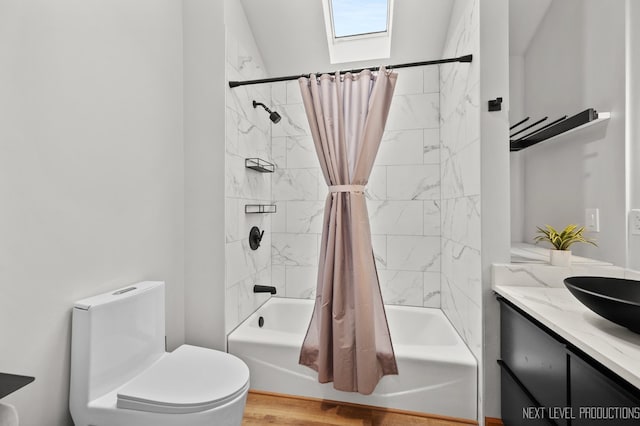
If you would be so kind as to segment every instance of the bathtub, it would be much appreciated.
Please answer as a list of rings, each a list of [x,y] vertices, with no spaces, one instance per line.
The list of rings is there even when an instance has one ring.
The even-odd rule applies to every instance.
[[[330,383],[318,384],[316,372],[307,367],[298,364],[299,353],[313,310],[313,300],[276,298],[272,297],[228,336],[228,351],[242,359],[250,368],[250,381],[252,389],[376,406],[470,419],[476,419],[477,391],[477,365],[475,359],[440,309],[385,305],[389,326],[399,371],[398,375],[383,377],[371,395],[365,395],[335,390]],[[259,320],[262,316],[264,325],[259,328]]]

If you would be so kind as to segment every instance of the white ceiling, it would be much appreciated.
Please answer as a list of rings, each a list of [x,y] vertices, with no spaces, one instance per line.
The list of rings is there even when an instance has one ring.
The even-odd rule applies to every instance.
[[[321,0],[241,0],[246,15],[267,70],[271,76],[292,75],[313,72],[321,72],[358,67],[362,65],[396,64],[408,62],[439,59],[442,51],[453,3],[453,0],[396,0],[392,26],[391,55],[389,59],[347,64],[330,64]]]
[[[510,50],[510,55],[515,56],[520,56],[524,55],[534,35],[551,4],[552,0],[509,0]]]
[[[366,65],[393,64],[436,59],[440,58],[447,32],[454,0],[395,0],[391,55],[390,59],[344,64],[330,64],[321,0],[241,0],[248,21],[268,72],[270,76],[294,75],[312,72],[320,72],[358,67]],[[553,0],[509,0],[510,40],[510,55],[523,55]]]

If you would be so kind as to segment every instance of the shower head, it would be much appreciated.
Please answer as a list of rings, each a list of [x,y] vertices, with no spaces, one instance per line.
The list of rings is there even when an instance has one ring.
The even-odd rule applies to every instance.
[[[276,124],[281,120],[281,116],[276,112],[274,111],[270,113],[270,120],[275,124]]]
[[[259,105],[263,107],[270,115],[269,117],[271,121],[275,124],[279,122],[281,119],[281,115],[274,111],[272,111],[264,104],[253,100],[253,107],[255,108]]]

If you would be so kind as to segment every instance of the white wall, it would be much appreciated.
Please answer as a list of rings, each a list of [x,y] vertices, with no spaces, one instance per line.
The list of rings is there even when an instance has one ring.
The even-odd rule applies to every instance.
[[[548,115],[550,120],[566,114],[571,115],[585,109],[583,104],[584,76],[583,68],[585,55],[583,37],[585,30],[585,11],[583,6],[584,0],[562,0],[553,2],[539,26],[525,53],[525,114],[531,116],[531,122]]]
[[[499,398],[499,373],[495,362],[499,349],[499,318],[497,304],[490,288],[492,262],[508,262],[510,241],[509,236],[509,164],[508,139],[510,98],[509,91],[508,1],[481,2],[472,0],[457,0],[454,6],[443,57],[473,53],[472,64],[454,64],[441,66],[441,129],[442,195],[442,309],[468,345],[478,362],[478,418],[482,425],[485,416],[500,417]],[[502,111],[488,112],[488,101],[499,97],[503,98]]]
[[[335,64],[330,64],[322,0],[305,1],[295,0],[241,0],[271,77],[316,72],[328,72],[332,70],[359,68],[366,66],[377,66],[381,63],[394,64],[438,59],[446,33],[453,2],[449,0],[399,0],[394,3],[390,58]]]
[[[62,425],[72,424],[68,412],[69,355],[72,305],[76,300],[149,278],[167,281],[167,332],[170,349],[183,342],[183,213],[182,58],[181,4],[173,1],[145,0],[77,1],[7,0],[0,2],[0,200],[0,371],[35,376],[37,381],[2,400],[17,405],[23,426]]]
[[[525,214],[524,197],[524,152],[512,152],[510,156],[510,188],[511,232],[511,241],[516,242],[520,242],[524,240],[524,220]],[[512,125],[526,118],[524,105],[525,99],[525,69],[524,56],[509,56],[509,123]],[[514,133],[532,123],[531,118],[529,121],[510,132],[510,134]]]
[[[500,417],[500,372],[496,361],[499,357],[499,335],[500,325],[498,304],[491,288],[491,267],[493,263],[507,263],[510,259],[510,239],[506,230],[510,229],[510,211],[509,188],[510,184],[509,123],[509,113],[512,109],[509,93],[510,76],[508,34],[509,0],[495,0],[490,2],[480,1],[480,46],[481,172],[481,226],[482,230],[481,241],[482,295],[483,351],[480,378],[480,418],[491,417]],[[487,105],[488,100],[503,96],[502,110],[490,112]]]
[[[481,143],[480,120],[481,114],[480,71],[481,67],[480,46],[480,6],[478,0],[458,0],[454,3],[451,21],[442,57],[449,57],[473,54],[473,63],[463,63],[445,64],[440,66],[440,136],[442,213],[441,301],[442,309],[470,349],[478,362],[478,368],[482,369],[482,328],[481,207]]]
[[[226,240],[225,253],[226,271],[225,330],[227,334],[270,297],[268,293],[253,293],[253,285],[276,285],[272,282],[271,263],[271,214],[244,214],[245,204],[272,204],[271,189],[272,174],[259,172],[245,168],[245,158],[259,158],[271,162],[271,123],[268,113],[261,107],[253,108],[252,100],[271,106],[271,87],[267,84],[252,85],[229,88],[226,83],[226,129],[225,220]],[[228,80],[236,81],[265,78],[267,74],[247,20],[240,0],[225,0],[226,56],[225,66]],[[251,226],[258,226],[264,233],[260,246],[257,250],[250,250],[248,238]]]
[[[223,350],[225,346],[224,314],[225,310],[225,234],[224,227],[225,213],[224,200],[225,164],[225,89],[224,2],[200,0],[183,0],[184,65],[185,219],[185,335],[187,343]]]
[[[524,240],[530,242],[538,225],[550,224],[557,227],[563,227],[570,223],[584,223],[585,207],[600,208],[600,234],[591,235],[598,240],[598,248],[583,244],[571,247],[576,253],[622,265],[626,264],[625,148],[625,93],[624,0],[565,0],[553,2],[531,43],[525,57],[525,110],[533,119],[547,115],[552,119],[565,114],[572,115],[590,107],[602,112],[611,111],[612,118],[606,127],[601,127],[601,134],[589,137],[570,137],[534,146],[525,150],[525,219]]]
[[[627,188],[628,204],[631,209],[640,209],[640,120],[636,120],[640,113],[640,28],[637,24],[640,20],[640,3],[636,1],[626,0],[626,32],[627,38],[626,51],[627,75],[626,82],[627,86],[626,95],[628,117],[635,118],[627,120]],[[628,249],[628,267],[640,271],[640,235],[630,235]]]

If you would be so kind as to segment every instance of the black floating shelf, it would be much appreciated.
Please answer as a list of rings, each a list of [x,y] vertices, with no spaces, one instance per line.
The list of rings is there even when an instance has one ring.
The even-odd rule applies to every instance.
[[[276,205],[264,204],[246,204],[245,207],[245,214],[250,214],[271,213],[276,213]]]
[[[510,140],[510,152],[519,151],[539,143],[593,122],[600,118],[601,120],[608,119],[610,115],[609,113],[602,113],[599,115],[593,108],[589,108],[575,115],[568,118],[563,117],[546,126],[534,130],[528,134],[520,138]]]
[[[262,173],[273,173],[275,169],[275,165],[267,161],[263,160],[259,158],[245,158],[245,167]]]

